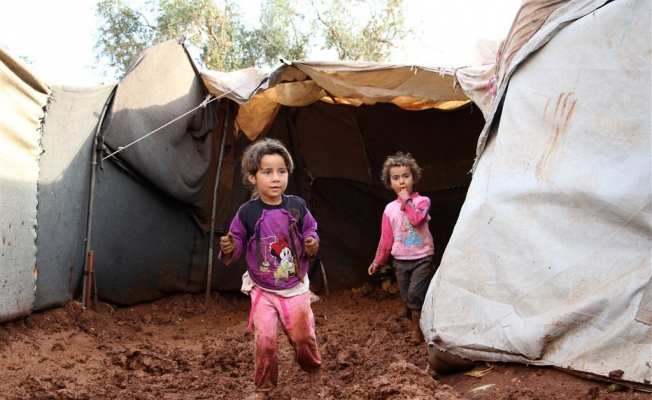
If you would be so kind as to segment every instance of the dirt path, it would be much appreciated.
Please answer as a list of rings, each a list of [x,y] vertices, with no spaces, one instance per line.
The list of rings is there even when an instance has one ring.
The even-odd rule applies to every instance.
[[[96,311],[84,310],[78,302],[70,302],[64,307],[34,314],[23,319],[0,325],[0,399],[244,399],[251,396],[253,389],[253,335],[246,328],[250,304],[248,297],[238,293],[214,293],[208,307],[204,308],[204,294],[177,295],[127,308],[116,308],[101,302]],[[378,289],[365,296],[344,292],[330,294],[313,304],[318,340],[324,359],[323,383],[320,388],[310,388],[306,376],[293,361],[292,350],[283,336],[279,336],[279,387],[272,392],[271,399],[533,399],[652,399],[651,394],[635,391],[604,393],[609,384],[579,378],[554,369],[505,364],[479,365],[480,370],[493,369],[480,378],[462,374],[438,376],[428,367],[425,346],[410,344],[407,320],[399,298]]]

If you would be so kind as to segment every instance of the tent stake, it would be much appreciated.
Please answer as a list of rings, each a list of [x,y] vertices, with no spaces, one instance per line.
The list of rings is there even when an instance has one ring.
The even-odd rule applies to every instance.
[[[93,273],[94,253],[92,250],[88,252],[87,259],[87,266],[85,280],[86,289],[85,292],[85,296],[83,300],[83,304],[86,309],[90,308],[91,300],[91,294],[92,290],[90,289],[92,284]]]
[[[209,241],[208,263],[207,272],[207,278],[205,300],[205,305],[207,308],[209,299],[212,279],[213,250],[214,232],[216,208],[217,191],[218,187],[225,144],[229,112],[229,106],[227,101],[224,120],[222,131],[220,149],[213,193],[213,200],[211,216],[211,223]]]

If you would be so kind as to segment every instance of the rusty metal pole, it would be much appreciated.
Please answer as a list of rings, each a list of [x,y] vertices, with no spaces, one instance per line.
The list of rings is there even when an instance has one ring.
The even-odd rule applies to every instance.
[[[94,253],[92,250],[87,253],[87,261],[86,280],[85,285],[86,283],[86,288],[84,302],[84,306],[87,310],[91,302],[91,294],[92,290],[91,289],[92,287],[93,269]]]
[[[222,131],[220,149],[213,193],[213,200],[211,216],[211,225],[210,230],[207,274],[207,278],[205,300],[205,306],[208,306],[209,299],[212,280],[213,250],[214,232],[217,196],[217,192],[220,176],[226,139],[229,111],[229,105],[227,101]]]
[[[89,194],[87,218],[86,234],[85,253],[87,256],[83,272],[86,278],[90,277],[89,271],[88,258],[91,251],[92,235],[93,213],[94,200],[95,196],[96,179],[98,144],[98,136],[100,132],[103,121],[109,106],[115,94],[116,88],[114,88],[106,101],[95,132],[91,156],[91,173],[89,185]],[[88,308],[88,303],[86,303],[86,299],[90,290],[88,279],[82,279],[82,294],[81,299],[84,307]]]

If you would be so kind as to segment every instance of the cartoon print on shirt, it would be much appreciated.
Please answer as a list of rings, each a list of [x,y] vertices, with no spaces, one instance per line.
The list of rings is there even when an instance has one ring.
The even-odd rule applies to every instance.
[[[289,278],[295,275],[295,267],[291,249],[290,248],[286,238],[281,236],[278,243],[271,243],[269,247],[271,253],[275,258],[277,262],[276,265],[276,270],[272,273],[276,279],[276,284],[281,285]]]
[[[402,233],[398,239],[402,239],[402,243],[407,246],[410,245],[420,246],[423,245],[423,240],[418,236],[414,230],[414,228],[409,221],[408,218],[405,218],[403,224],[401,231]],[[407,233],[407,235],[404,234]]]
[[[261,249],[260,253],[264,259],[259,267],[260,271],[265,273],[269,273],[270,262],[269,257],[269,253],[266,251]],[[276,236],[268,236],[270,237],[260,238],[260,242],[264,250],[266,247],[271,249],[271,245],[277,242]]]

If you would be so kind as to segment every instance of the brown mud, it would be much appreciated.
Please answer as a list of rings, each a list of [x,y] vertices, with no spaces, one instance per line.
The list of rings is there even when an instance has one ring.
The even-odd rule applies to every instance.
[[[0,325],[0,399],[247,399],[253,394],[253,332],[246,330],[250,306],[249,298],[241,293],[212,293],[206,308],[204,294],[183,294],[170,296],[153,302],[120,308],[104,303],[97,304],[94,310],[85,310],[79,302],[73,301],[63,307],[33,314],[21,319]],[[294,362],[292,350],[281,332],[279,338],[279,385],[271,394],[270,399],[498,399],[523,400],[546,399],[652,399],[652,394],[628,389],[607,393],[609,383],[580,378],[550,367],[536,367],[517,364],[478,364],[477,369],[487,373],[477,378],[463,372],[440,376],[428,366],[425,344],[415,345],[410,340],[409,324],[398,296],[376,288],[368,293],[351,291],[332,293],[313,303],[318,343],[323,356],[322,381],[320,387],[311,387],[305,374]]]

